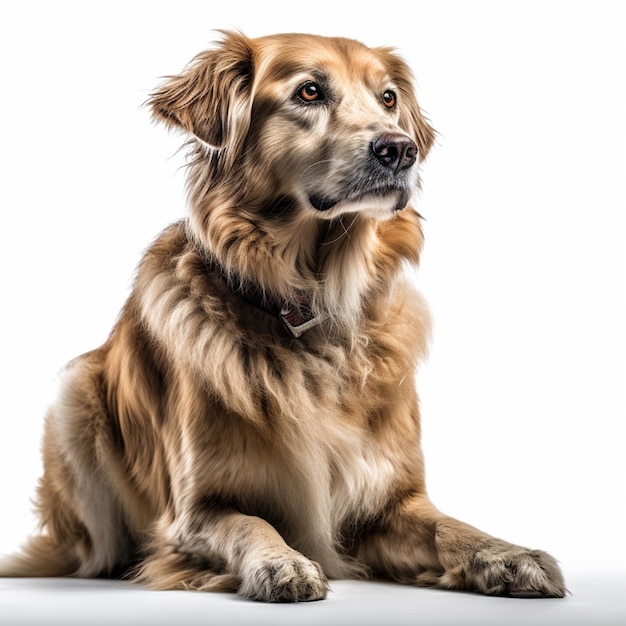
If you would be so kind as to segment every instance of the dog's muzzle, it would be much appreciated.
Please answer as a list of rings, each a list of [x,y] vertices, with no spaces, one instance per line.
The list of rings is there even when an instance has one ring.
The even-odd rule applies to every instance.
[[[357,170],[354,182],[346,185],[345,192],[339,195],[327,194],[310,194],[309,201],[316,210],[323,212],[331,209],[341,202],[357,202],[363,199],[375,197],[382,198],[397,194],[394,210],[400,210],[405,207],[410,196],[410,186],[407,181],[410,168],[417,162],[418,154],[418,148],[415,142],[408,136],[400,133],[386,133],[373,140],[369,146],[369,158],[367,164],[367,170],[360,173]]]

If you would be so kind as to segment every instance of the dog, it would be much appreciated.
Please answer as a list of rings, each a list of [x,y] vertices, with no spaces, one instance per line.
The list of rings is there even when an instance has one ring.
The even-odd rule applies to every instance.
[[[420,441],[420,417],[415,381],[416,365],[425,357],[429,334],[429,311],[403,270],[418,263],[423,241],[420,215],[410,206],[420,187],[420,169],[437,135],[416,101],[410,67],[390,48],[371,48],[350,39],[291,33],[250,39],[241,33],[224,31],[214,47],[198,55],[180,74],[163,79],[148,101],[155,119],[184,134],[188,143],[188,216],[160,233],[142,257],[131,293],[106,343],[74,360],[63,371],[59,394],[46,416],[43,449],[44,472],[36,492],[41,531],[2,564],[1,576],[123,577],[158,589],[231,590],[246,598],[264,601],[308,601],[326,598],[329,578],[382,577],[409,584],[511,596],[563,597],[566,591],[557,562],[545,552],[516,546],[441,513],[428,499]]]

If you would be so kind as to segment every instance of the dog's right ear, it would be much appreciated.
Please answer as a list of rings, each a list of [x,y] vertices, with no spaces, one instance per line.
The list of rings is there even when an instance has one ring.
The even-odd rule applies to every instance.
[[[196,56],[180,75],[171,76],[151,94],[149,101],[155,119],[192,134],[209,146],[219,149],[226,147],[236,134],[241,138],[248,129],[251,104],[251,87],[253,76],[253,52],[250,40],[239,33],[223,32],[224,37],[217,48],[203,52]]]

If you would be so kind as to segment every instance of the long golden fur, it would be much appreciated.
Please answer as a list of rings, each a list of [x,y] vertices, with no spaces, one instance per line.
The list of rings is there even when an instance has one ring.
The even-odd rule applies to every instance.
[[[407,205],[419,186],[418,170],[433,143],[434,132],[415,101],[410,70],[389,48],[368,48],[352,40],[293,34],[250,39],[238,33],[224,33],[222,41],[161,85],[149,100],[156,119],[187,134],[189,149],[189,218],[167,228],[144,253],[131,294],[106,344],[68,364],[59,396],[47,414],[43,450],[44,468],[37,499],[42,531],[0,567],[2,576],[128,576],[158,589],[238,590],[242,596],[271,602],[324,599],[330,577],[380,576],[408,583],[507,595],[564,596],[564,583],[556,562],[546,553],[514,546],[440,513],[430,502],[425,489],[415,369],[426,350],[430,323],[425,305],[402,273],[404,264],[417,264],[423,239],[418,213]]]

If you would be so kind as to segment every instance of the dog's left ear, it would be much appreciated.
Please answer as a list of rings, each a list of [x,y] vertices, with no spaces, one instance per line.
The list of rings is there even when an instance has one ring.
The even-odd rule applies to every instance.
[[[250,40],[238,33],[223,32],[223,39],[215,49],[205,51],[196,56],[180,75],[169,77],[151,96],[149,100],[155,119],[192,134],[209,146],[219,149],[226,147],[236,134],[240,138],[248,131],[251,102],[251,86],[253,74],[253,53]]]
[[[407,64],[388,47],[379,49],[395,83],[400,92],[400,126],[415,138],[419,149],[420,161],[425,159],[433,144],[436,136],[436,132],[419,107],[415,94],[413,76]]]

